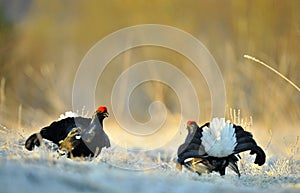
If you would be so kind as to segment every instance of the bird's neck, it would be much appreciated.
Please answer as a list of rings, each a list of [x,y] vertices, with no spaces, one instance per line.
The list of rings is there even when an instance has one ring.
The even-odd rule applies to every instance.
[[[188,135],[191,135],[195,133],[195,131],[193,130],[188,130]]]
[[[196,131],[195,129],[188,129],[188,133],[187,137],[185,141],[186,143],[190,143],[194,136]]]
[[[97,113],[95,113],[92,118],[91,123],[90,121],[90,126],[101,126],[102,128],[103,122],[104,117],[100,116],[99,117]]]

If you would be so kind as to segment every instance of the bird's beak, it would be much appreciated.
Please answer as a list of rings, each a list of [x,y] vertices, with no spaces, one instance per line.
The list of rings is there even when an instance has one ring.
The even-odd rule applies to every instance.
[[[104,114],[103,112],[104,117],[108,117],[109,115],[108,111],[107,113],[106,111]]]

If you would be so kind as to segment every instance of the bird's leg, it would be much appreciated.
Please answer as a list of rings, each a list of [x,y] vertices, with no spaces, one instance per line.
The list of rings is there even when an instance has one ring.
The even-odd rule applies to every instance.
[[[225,175],[225,168],[221,168],[219,171],[219,172],[221,176]]]

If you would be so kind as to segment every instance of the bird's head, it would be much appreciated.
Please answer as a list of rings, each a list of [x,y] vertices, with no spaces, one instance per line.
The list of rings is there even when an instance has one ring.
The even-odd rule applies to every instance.
[[[96,111],[97,112],[95,112],[100,119],[100,117],[104,118],[109,116],[109,114],[107,110],[107,107],[105,106],[99,106]]]
[[[198,127],[197,123],[194,121],[190,120],[188,121],[187,122],[187,129],[189,133],[191,133],[195,132]]]

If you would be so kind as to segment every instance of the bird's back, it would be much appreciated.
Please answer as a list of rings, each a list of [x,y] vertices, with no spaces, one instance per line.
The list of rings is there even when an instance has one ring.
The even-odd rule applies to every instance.
[[[67,118],[57,121],[52,122],[50,125],[45,127],[41,129],[40,133],[42,137],[43,138],[47,139],[57,144],[59,144],[60,141],[66,138],[68,134],[73,128],[77,127],[84,128],[88,126],[91,120],[90,118],[78,117],[67,117]]]

